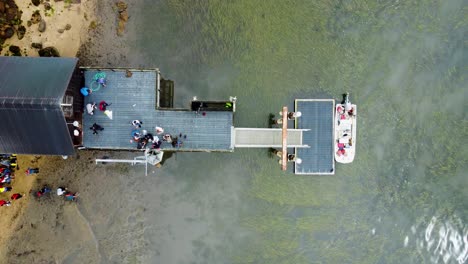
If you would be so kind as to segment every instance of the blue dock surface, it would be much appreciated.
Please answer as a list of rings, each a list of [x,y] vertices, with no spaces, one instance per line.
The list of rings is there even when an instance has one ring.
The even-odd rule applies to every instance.
[[[335,170],[333,147],[334,133],[334,107],[335,103],[333,99],[295,99],[295,112],[300,111],[303,115],[295,120],[295,128],[300,129],[311,129],[303,132],[303,143],[310,146],[310,148],[296,148],[295,152],[298,158],[303,159],[301,164],[295,163],[294,173],[302,175],[333,175]]]
[[[234,151],[231,137],[233,128],[233,113],[226,111],[209,111],[203,115],[194,111],[174,109],[170,110],[156,110],[156,93],[158,78],[158,70],[132,70],[132,77],[126,77],[126,70],[102,70],[86,69],[84,73],[85,83],[87,87],[91,85],[96,87],[93,79],[96,73],[105,72],[107,85],[85,97],[85,104],[95,102],[97,107],[102,100],[110,104],[107,109],[112,111],[112,120],[97,108],[93,115],[89,115],[85,108],[83,118],[83,147],[91,149],[106,149],[137,150],[137,143],[131,141],[132,137],[131,132],[135,129],[131,124],[131,120],[141,120],[143,124],[139,131],[146,130],[156,136],[155,126],[163,127],[164,132],[178,137],[182,134],[180,139],[183,143],[180,147],[174,148],[171,144],[164,142],[160,148],[164,150],[185,151]],[[105,128],[95,136],[90,128],[95,122]],[[162,135],[157,136],[162,140]]]

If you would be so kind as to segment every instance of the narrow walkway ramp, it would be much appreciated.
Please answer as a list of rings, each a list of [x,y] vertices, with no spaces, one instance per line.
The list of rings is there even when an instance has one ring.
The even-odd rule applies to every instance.
[[[282,129],[278,128],[234,128],[234,146],[237,148],[266,148],[270,147],[275,148],[282,148]],[[309,146],[303,144],[303,132],[309,129],[287,129],[287,141],[288,147],[297,148],[303,148]]]

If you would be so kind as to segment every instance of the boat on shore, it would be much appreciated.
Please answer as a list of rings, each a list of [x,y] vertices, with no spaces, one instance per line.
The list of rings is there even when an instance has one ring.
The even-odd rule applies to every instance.
[[[336,162],[343,163],[350,163],[354,160],[356,147],[357,130],[356,129],[357,125],[357,121],[356,117],[357,113],[357,108],[355,104],[351,104],[349,97],[349,93],[344,95],[344,99],[342,103],[336,104],[335,109],[334,148],[334,154]]]

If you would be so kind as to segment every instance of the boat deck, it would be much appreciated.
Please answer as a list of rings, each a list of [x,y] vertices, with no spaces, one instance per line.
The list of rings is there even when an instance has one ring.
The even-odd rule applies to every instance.
[[[91,149],[106,149],[137,150],[137,144],[131,141],[133,128],[131,121],[137,119],[143,122],[140,131],[146,130],[156,136],[155,126],[163,127],[165,133],[175,136],[182,134],[181,140],[183,144],[175,149],[171,144],[164,142],[160,148],[164,150],[185,151],[233,151],[234,146],[231,141],[233,127],[233,113],[226,111],[206,111],[204,116],[194,111],[173,109],[169,110],[156,110],[156,93],[159,76],[159,70],[132,70],[132,77],[126,77],[126,70],[107,70],[85,69],[84,74],[85,83],[88,88],[93,81],[94,75],[99,72],[106,73],[107,86],[99,89],[85,98],[85,104],[95,102],[98,106],[100,101],[105,101],[110,104],[107,109],[112,111],[112,120],[106,116],[103,112],[96,109],[93,115],[83,114],[83,147]],[[100,125],[105,129],[94,136],[90,129],[94,122]]]
[[[309,145],[311,148],[296,148],[295,153],[299,159],[303,159],[301,164],[295,163],[294,173],[304,175],[330,175],[334,174],[335,168],[333,148],[334,118],[334,107],[335,101],[332,99],[295,99],[295,112],[300,111],[303,115],[295,120],[295,129],[311,129],[303,132],[303,144]]]

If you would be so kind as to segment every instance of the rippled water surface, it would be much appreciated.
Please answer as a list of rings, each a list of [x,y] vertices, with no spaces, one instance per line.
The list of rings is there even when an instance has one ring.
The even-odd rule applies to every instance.
[[[158,186],[144,186],[154,196],[148,196],[154,203],[148,207],[144,236],[149,245],[141,260],[151,263],[465,263],[468,259],[467,194],[467,115],[467,7],[462,0],[441,0],[403,1],[397,0],[303,1],[223,0],[197,1],[170,0],[162,1],[140,0],[133,2],[135,26],[133,47],[136,63],[142,66],[160,67],[164,76],[176,81],[176,106],[185,106],[192,96],[205,99],[224,99],[231,95],[239,97],[234,125],[245,127],[267,127],[268,113],[275,113],[284,105],[291,105],[295,98],[339,98],[341,93],[349,91],[353,101],[359,105],[357,157],[351,165],[338,165],[334,176],[300,176],[281,172],[266,150],[237,150],[233,153],[176,154],[158,175]]]

